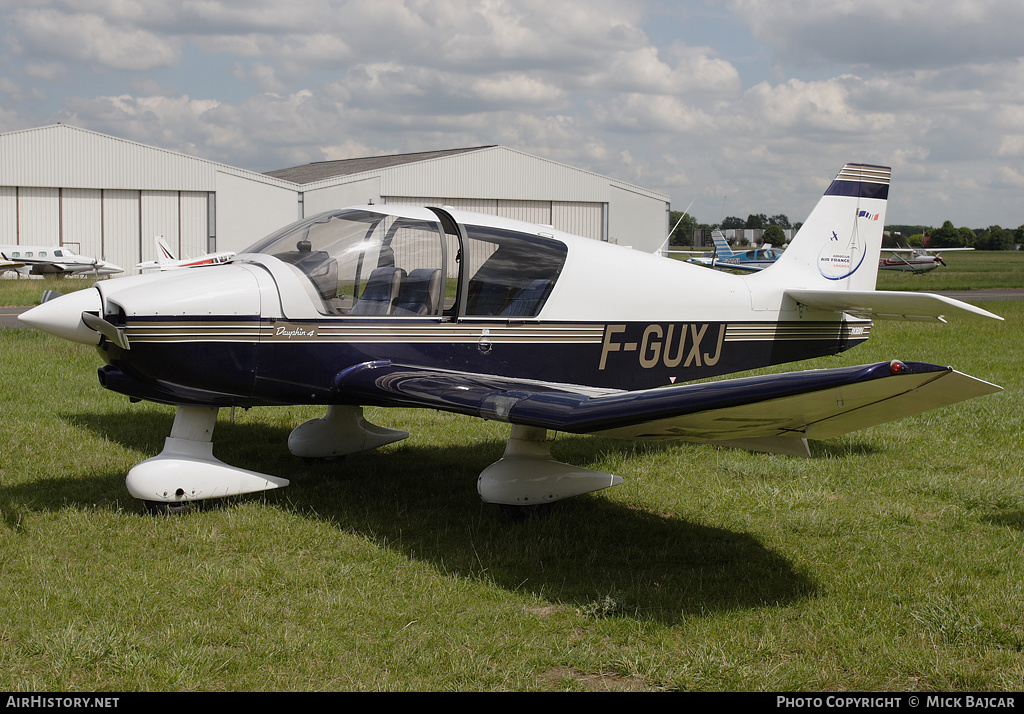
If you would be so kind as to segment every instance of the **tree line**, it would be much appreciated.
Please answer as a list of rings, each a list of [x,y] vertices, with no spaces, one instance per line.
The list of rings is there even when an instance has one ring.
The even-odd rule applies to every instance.
[[[979,250],[1012,250],[1016,244],[1024,243],[1024,224],[1015,229],[1003,228],[998,225],[974,229],[966,227],[956,228],[952,222],[947,220],[938,228],[922,226],[892,225],[887,227],[889,235],[884,243],[885,247],[896,247],[903,246],[916,247],[926,245],[933,248],[970,247]]]
[[[763,242],[781,246],[787,241],[783,230],[792,229],[794,235],[803,222],[792,224],[784,213],[771,216],[764,214],[750,214],[746,220],[736,216],[725,217],[720,224],[710,224],[700,223],[688,213],[670,211],[670,222],[675,228],[670,235],[670,245],[691,245],[695,231],[705,229],[758,229],[766,231],[762,236]]]
[[[1024,244],[1024,224],[1013,230],[995,225],[984,228],[955,227],[952,222],[947,220],[938,228],[916,225],[887,225],[883,247],[918,247],[925,246],[936,248],[969,247],[979,250],[1011,250],[1018,244]],[[793,229],[794,236],[802,223],[791,224],[786,215],[750,214],[746,220],[736,216],[725,217],[720,224],[701,223],[688,213],[673,211],[669,213],[671,225],[675,227],[670,236],[670,245],[676,246],[691,245],[695,231],[703,229],[761,229],[765,231],[762,240],[773,245],[781,245],[785,242],[784,229]]]

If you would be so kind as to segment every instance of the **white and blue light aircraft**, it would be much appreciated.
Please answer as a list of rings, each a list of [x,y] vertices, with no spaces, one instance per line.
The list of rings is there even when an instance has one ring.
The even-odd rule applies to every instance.
[[[714,230],[711,235],[715,250],[690,259],[689,261],[710,267],[742,270],[751,272],[762,270],[774,264],[783,254],[784,250],[773,248],[772,244],[766,244],[758,248],[739,252],[733,251],[721,230]]]
[[[178,407],[162,453],[131,468],[126,480],[128,491],[154,508],[286,486],[287,479],[229,466],[212,455],[212,435],[220,407],[304,404],[324,405],[327,415],[296,426],[287,442],[293,455],[316,458],[355,453],[406,438],[409,433],[368,424],[361,409],[366,405],[440,409],[511,424],[505,455],[478,475],[478,492],[485,502],[525,508],[617,485],[622,477],[558,463],[550,455],[547,431],[654,440],[675,439],[807,456],[807,439],[825,439],[1001,389],[945,366],[899,361],[685,384],[695,380],[847,350],[868,339],[873,319],[943,320],[945,316],[1000,317],[968,304],[932,294],[874,291],[884,222],[862,218],[885,213],[890,169],[850,163],[840,171],[789,247],[772,267],[746,276],[709,270],[538,226],[444,207],[363,206],[324,212],[272,233],[224,265],[120,278],[44,303],[20,316],[26,324],[97,348],[105,363],[98,372],[102,386],[128,396]]]

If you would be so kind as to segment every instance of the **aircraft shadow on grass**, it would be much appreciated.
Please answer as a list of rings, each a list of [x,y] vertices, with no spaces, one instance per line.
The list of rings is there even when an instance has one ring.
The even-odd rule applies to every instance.
[[[710,612],[771,606],[811,597],[816,590],[815,582],[789,560],[748,534],[635,508],[597,495],[556,503],[546,516],[516,523],[503,516],[495,506],[481,503],[476,490],[476,474],[504,448],[498,440],[461,445],[420,447],[408,444],[328,462],[310,462],[290,455],[283,444],[289,427],[219,422],[218,452],[244,467],[256,467],[291,478],[294,488],[223,500],[223,508],[243,500],[256,500],[359,533],[382,546],[460,577],[484,578],[509,591],[533,593],[566,606],[581,606],[608,598],[616,603],[613,614],[670,623]],[[15,528],[16,510],[60,509],[72,505],[93,509],[97,503],[120,503],[125,473],[115,470],[0,489],[0,505],[8,528]],[[148,452],[160,447],[152,435],[166,432],[169,414],[81,414],[65,414],[66,421],[129,448]],[[567,436],[562,447],[575,450],[574,440],[591,442],[593,454],[635,449],[629,442]],[[674,447],[645,443],[644,450]]]

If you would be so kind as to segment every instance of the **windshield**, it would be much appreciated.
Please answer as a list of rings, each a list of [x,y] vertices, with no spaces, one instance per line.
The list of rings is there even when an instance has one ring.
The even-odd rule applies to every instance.
[[[325,213],[291,225],[255,244],[247,251],[271,255],[293,266],[312,282],[323,301],[323,314],[423,316],[437,315],[454,304],[454,291],[459,274],[454,259],[457,250],[448,250],[452,237],[446,237],[436,221],[391,216],[364,210],[348,210]]]

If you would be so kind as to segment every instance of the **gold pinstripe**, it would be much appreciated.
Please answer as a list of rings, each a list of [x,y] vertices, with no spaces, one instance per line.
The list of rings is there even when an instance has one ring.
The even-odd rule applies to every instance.
[[[475,343],[484,338],[492,343],[551,343],[602,344],[606,324],[514,324],[478,322],[412,324],[353,321],[323,323],[283,321],[269,322],[183,319],[169,321],[131,320],[125,329],[129,342],[286,342],[306,339],[327,342]],[[843,323],[728,323],[724,342],[834,340],[844,335],[867,339],[870,329],[870,321]],[[853,327],[860,333],[853,335]],[[674,324],[669,322],[647,324]]]

